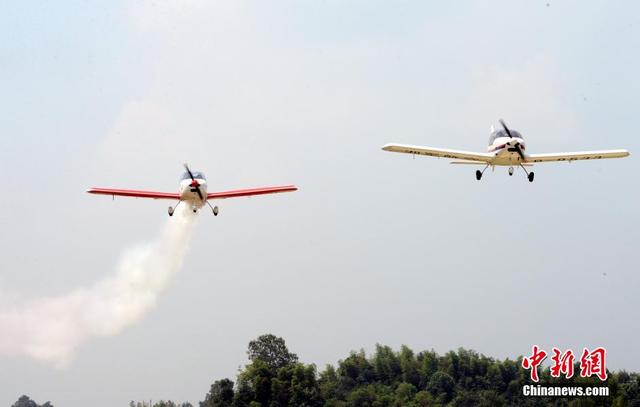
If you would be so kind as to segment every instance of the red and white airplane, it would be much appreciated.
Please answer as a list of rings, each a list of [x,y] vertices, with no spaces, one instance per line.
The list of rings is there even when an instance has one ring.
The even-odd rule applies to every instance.
[[[214,215],[217,216],[219,211],[218,206],[212,206],[209,200],[251,196],[296,191],[298,187],[291,185],[256,188],[207,193],[207,184],[205,176],[202,172],[192,172],[186,164],[184,164],[186,171],[182,177],[179,186],[179,192],[175,193],[120,189],[100,188],[92,188],[86,191],[93,194],[142,198],[161,199],[177,200],[175,207],[169,206],[168,211],[169,216],[172,216],[176,207],[183,202],[190,205],[194,213],[206,204],[211,208]]]
[[[527,172],[524,166],[531,166],[535,163],[558,161],[564,161],[585,160],[628,157],[630,153],[626,150],[611,150],[538,154],[525,154],[525,144],[522,135],[518,132],[507,127],[503,120],[499,120],[503,129],[494,130],[492,125],[491,134],[487,153],[456,150],[388,143],[382,149],[386,151],[454,159],[459,161],[452,161],[451,164],[485,165],[484,170],[476,170],[476,179],[480,180],[485,170],[490,166],[509,166],[509,176],[513,175],[514,166],[520,166],[526,174],[529,181],[534,182],[534,172]]]

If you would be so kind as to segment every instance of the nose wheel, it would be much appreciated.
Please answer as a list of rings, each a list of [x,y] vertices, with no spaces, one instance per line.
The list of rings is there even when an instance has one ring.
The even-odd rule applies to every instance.
[[[514,172],[514,168],[513,167],[509,167],[508,172],[509,176],[512,176]]]

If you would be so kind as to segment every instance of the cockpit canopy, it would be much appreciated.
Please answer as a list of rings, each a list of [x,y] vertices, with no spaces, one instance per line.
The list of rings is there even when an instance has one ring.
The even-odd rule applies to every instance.
[[[192,171],[193,177],[196,179],[201,179],[205,180],[206,178],[204,174],[204,173],[196,171]],[[181,179],[184,180],[190,180],[191,178],[188,172],[185,172],[182,177]]]
[[[493,144],[493,143],[496,138],[505,137],[510,137],[504,129],[499,129],[491,133],[491,135],[489,139],[489,145]],[[509,130],[510,132],[513,137],[523,139],[522,135],[517,131],[510,129]]]

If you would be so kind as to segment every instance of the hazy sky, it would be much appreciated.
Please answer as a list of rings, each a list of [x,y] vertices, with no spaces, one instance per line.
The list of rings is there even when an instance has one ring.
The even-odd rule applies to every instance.
[[[167,221],[166,202],[90,196],[84,192],[90,186],[176,190],[183,161],[208,174],[209,190],[296,183],[298,193],[220,201],[221,216],[200,213],[183,267],[148,317],[117,335],[94,338],[82,344],[66,369],[20,356],[0,356],[0,405],[9,405],[22,394],[63,406],[113,406],[144,399],[202,400],[213,380],[235,376],[250,340],[267,331],[283,337],[304,362],[333,363],[355,349],[372,350],[376,343],[445,352],[462,346],[498,358],[523,356],[535,343],[545,350],[605,346],[609,369],[640,370],[638,311],[640,305],[638,183],[640,64],[640,4],[630,1],[396,1],[154,1],[0,1],[0,169],[4,175],[0,196],[0,306],[6,307],[18,300],[61,295],[111,276],[125,250],[156,238]],[[531,185],[520,171],[510,178],[502,167],[476,182],[473,167],[451,166],[444,160],[387,153],[380,146],[395,142],[484,151],[490,126],[501,118],[524,135],[531,153],[627,147],[633,155],[621,160],[538,165]]]

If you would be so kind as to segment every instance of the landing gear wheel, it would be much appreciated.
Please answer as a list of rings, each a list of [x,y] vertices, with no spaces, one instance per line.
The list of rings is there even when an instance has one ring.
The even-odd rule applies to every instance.
[[[198,209],[194,208],[192,210],[194,214],[198,211],[196,210]]]
[[[214,216],[218,216],[219,210],[218,206],[214,206],[213,211]]]
[[[509,176],[512,176],[514,172],[514,168],[513,167],[509,167],[509,171],[508,169]]]
[[[173,216],[174,210],[174,208],[170,206],[168,208],[168,214],[169,216]]]
[[[475,174],[476,175],[476,179],[479,180],[481,180],[482,176],[482,172],[479,170],[477,170]]]
[[[534,180],[534,174],[535,173],[531,172],[528,174],[528,178],[529,182],[533,182]]]

